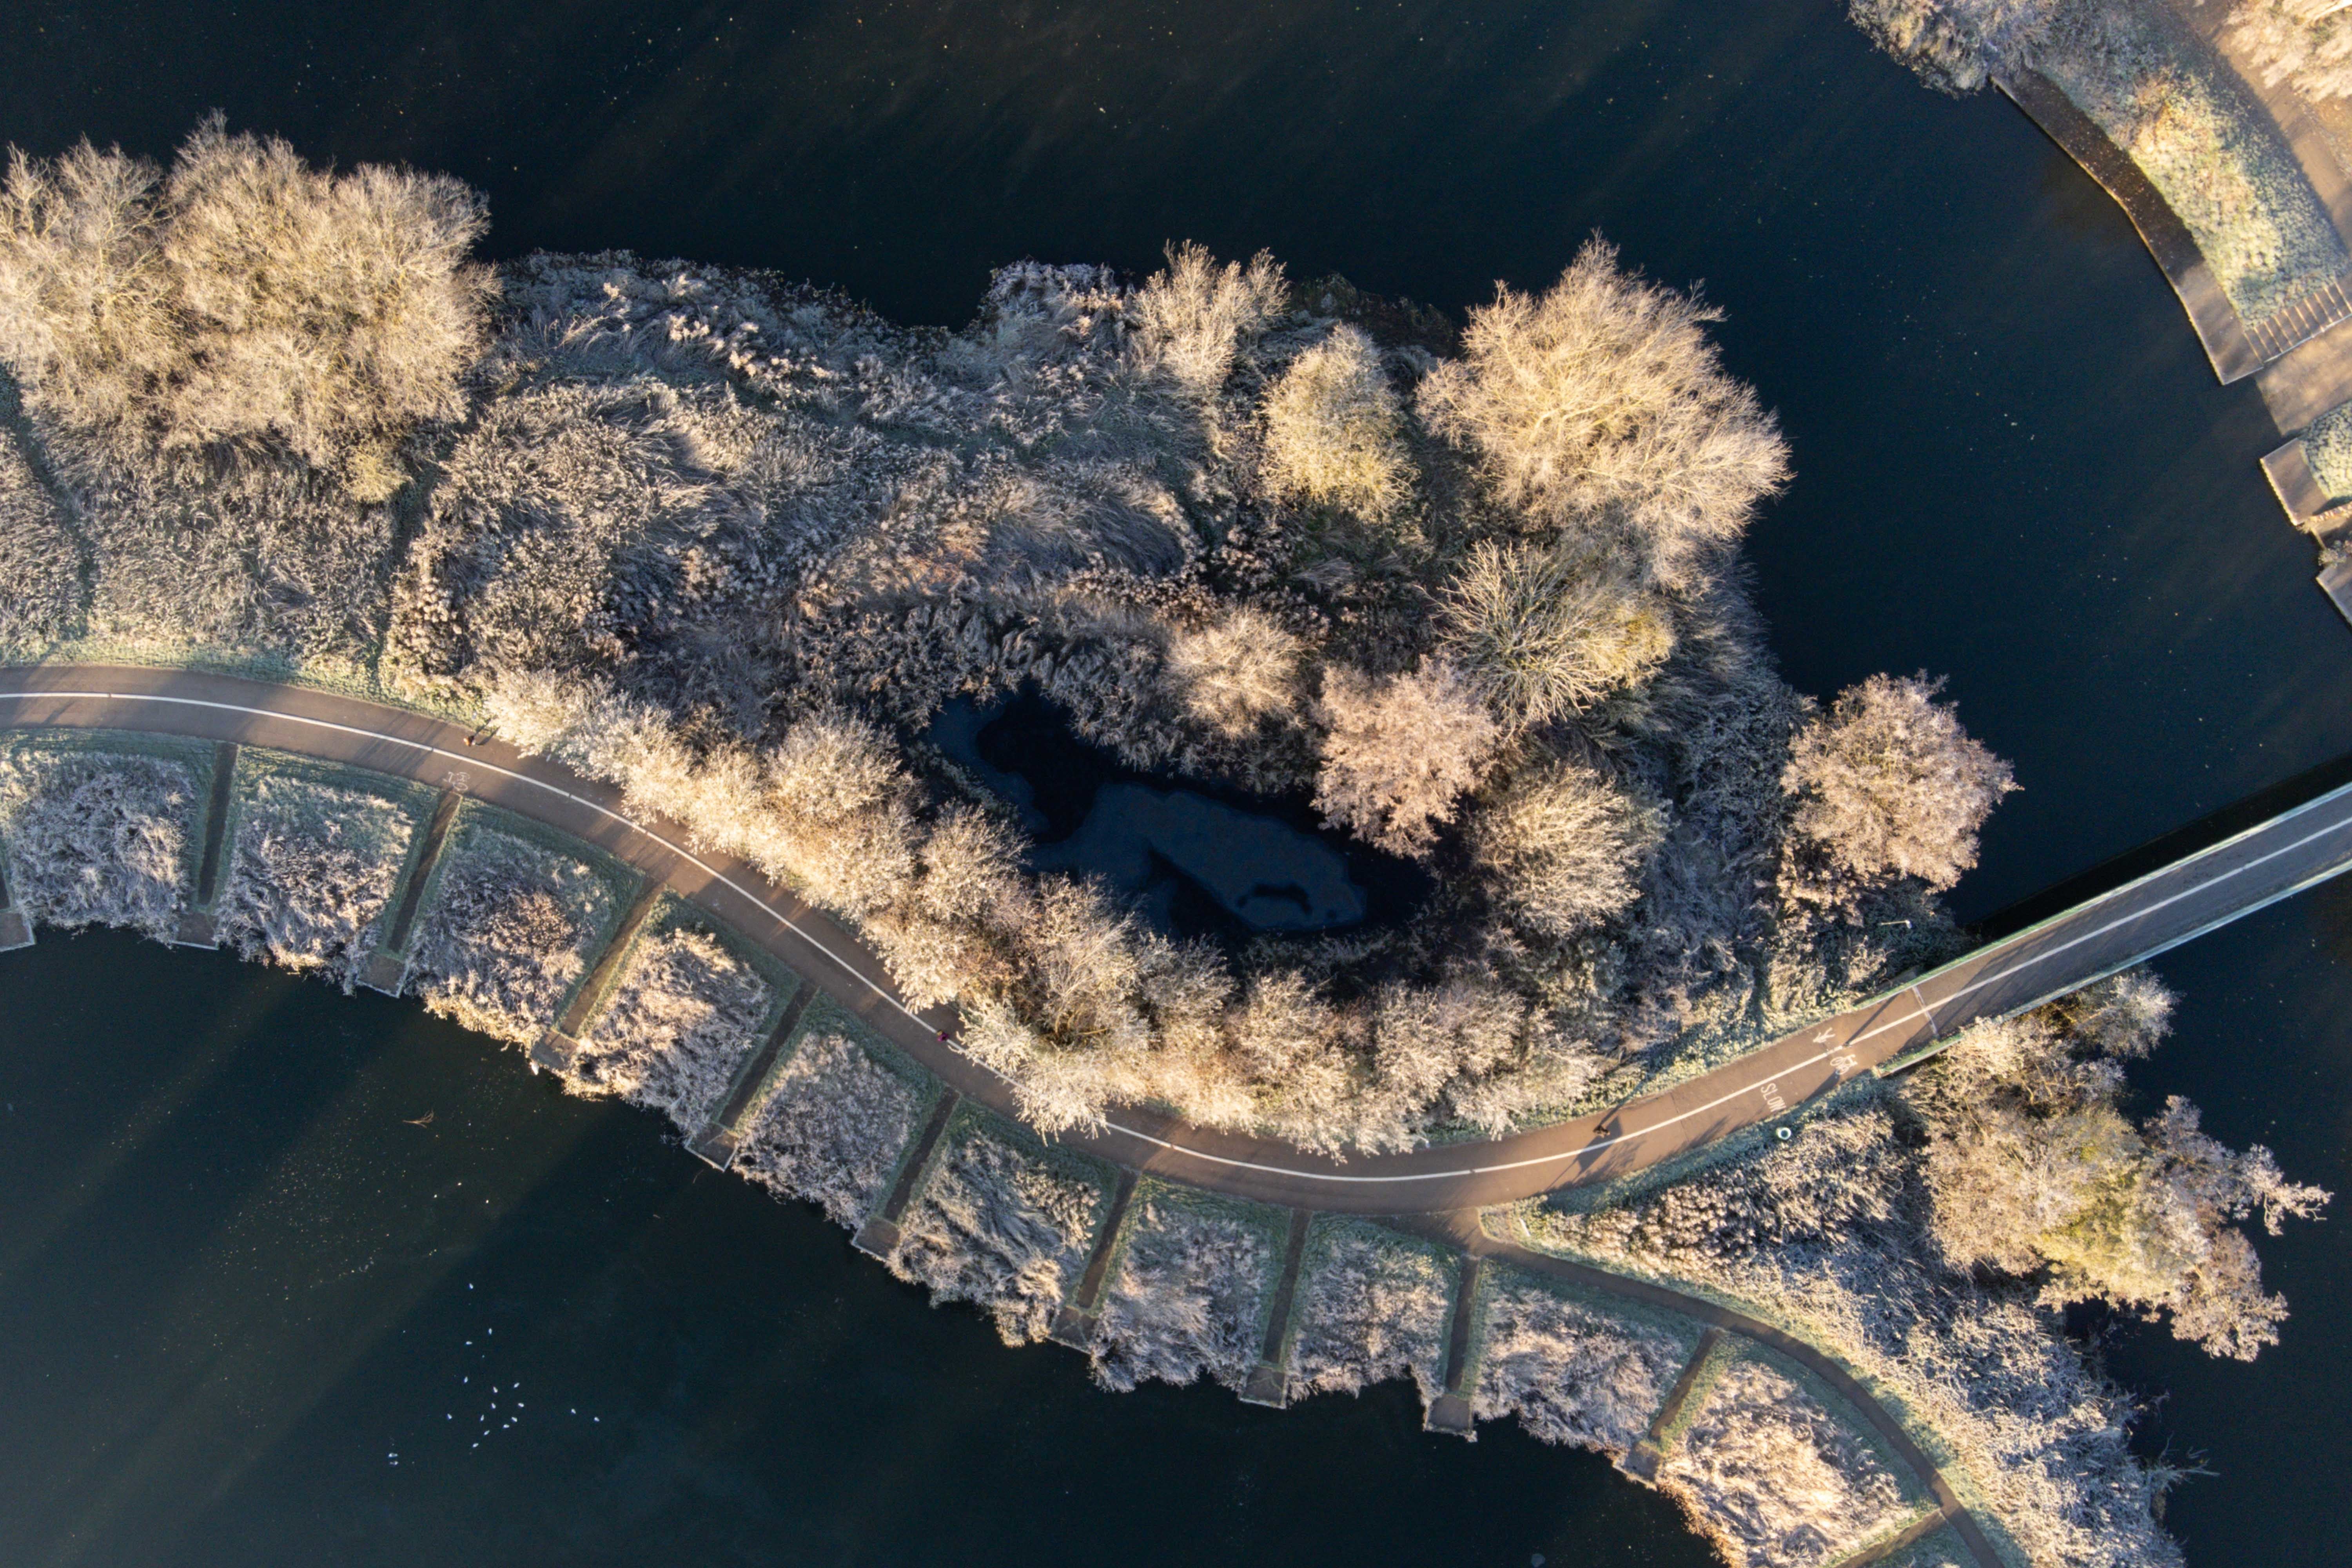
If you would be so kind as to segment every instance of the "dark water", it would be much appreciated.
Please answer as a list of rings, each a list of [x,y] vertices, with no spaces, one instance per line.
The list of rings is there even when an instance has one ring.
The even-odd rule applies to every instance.
[[[1433,888],[1423,869],[1325,826],[1309,801],[1173,787],[1122,766],[1113,754],[1079,740],[1057,709],[1031,693],[984,709],[961,698],[944,706],[924,737],[1018,811],[1033,843],[1032,868],[1100,879],[1130,900],[1146,920],[1179,936],[1207,935],[1234,944],[1260,932],[1308,933],[1372,921],[1400,923]]]
[[[47,151],[83,132],[160,156],[207,107],[340,160],[404,158],[459,174],[490,193],[499,252],[611,245],[773,268],[844,287],[908,320],[964,320],[991,265],[1023,254],[1142,266],[1180,236],[1459,310],[1500,279],[1539,286],[1597,226],[1656,277],[1707,280],[1731,366],[1781,412],[1799,477],[1751,536],[1759,598],[1790,679],[1823,694],[1878,668],[1947,672],[1970,727],[2014,762],[2025,791],[2000,808],[1958,912],[1979,916],[2352,746],[2352,646],[2252,465],[2273,438],[2252,386],[2217,387],[2175,303],[2119,212],[2000,100],[1940,100],[1867,49],[1833,0],[1243,3],[631,5],[486,3],[467,5],[17,5],[0,16],[0,137]],[[481,1102],[514,1151],[484,1253],[512,1261],[500,1289],[547,1334],[583,1322],[571,1386],[697,1385],[679,1368],[742,1323],[784,1380],[874,1367],[803,1423],[767,1382],[719,1404],[740,1444],[677,1418],[658,1459],[554,1449],[493,1484],[446,1479],[407,1517],[444,1519],[449,1552],[573,1558],[572,1523],[734,1531],[747,1561],[1160,1552],[1202,1562],[1255,1550],[1225,1525],[1280,1514],[1284,1552],[1315,1560],[1511,1562],[1517,1552],[1685,1552],[1649,1504],[1500,1436],[1424,1460],[1402,1413],[1370,1403],[1255,1424],[1218,1394],[1097,1399],[1040,1355],[1001,1352],[961,1314],[818,1312],[790,1331],[772,1304],[782,1270],[694,1272],[649,1244],[625,1257],[541,1207],[574,1200],[636,1240],[675,1232],[686,1163],[639,1132],[583,1131],[571,1156],[526,1154],[540,1127],[604,1128],[593,1112]],[[216,1547],[252,1561],[362,1539],[397,1510],[300,1472],[408,1435],[362,1391],[376,1383],[310,1348],[363,1310],[424,1335],[390,1294],[362,1289],[306,1316],[299,1250],[352,1204],[413,1216],[435,1178],[392,1176],[400,1126],[351,1125],[352,1182],[238,1221],[289,1133],[230,1115],[85,1144],[135,1152],[166,1132],[229,1176],[164,1204],[178,1176],[100,1182],[56,1221],[41,1272],[79,1282],[9,1349],[47,1413],[137,1395],[161,1438],[103,1459],[0,1404],[11,1449],[84,1466],[123,1510],[283,1533]],[[2166,1399],[2147,1436],[2210,1456],[2172,1511],[2195,1563],[2337,1561],[2335,1500],[2352,1465],[2337,1350],[2352,1339],[2352,1252],[2342,1216],[2262,1245],[2275,1283],[2299,1304],[2284,1343],[2251,1368],[2202,1362],[2137,1334],[2116,1364]],[[2197,1096],[2221,1137],[2272,1141],[2294,1175],[2347,1189],[2352,906],[2322,893],[2201,942],[2160,966],[2187,997],[2178,1037],[2135,1081]],[[186,990],[205,961],[152,955],[109,978],[104,1010],[148,1016],[136,1058],[75,1049],[54,1092],[94,1096],[111,1072],[165,1095],[208,1013]],[[198,1461],[219,1410],[268,1405],[228,1380],[241,1369],[318,1384],[237,1477],[280,1476],[277,1493],[243,1497]],[[404,1015],[319,997],[305,1037],[411,1061]],[[60,1027],[52,949],[0,972],[8,1030]],[[825,1301],[885,1300],[893,1287],[810,1239],[793,1274]],[[1576,1548],[1464,1533],[1535,1497]],[[79,1325],[169,1310],[178,1335],[95,1349]],[[1039,1474],[1084,1471],[1062,1513],[1004,1479],[1016,1447]],[[831,1462],[845,1451],[919,1454],[880,1491]],[[1024,1443],[920,1403],[1015,1404]],[[91,1504],[6,1512],[49,1550]],[[245,1248],[262,1284],[202,1284],[214,1245]],[[737,1193],[748,1235],[785,1248],[799,1224]],[[270,1090],[239,1055],[207,1080],[260,1108]],[[1235,1501],[1236,1431],[1261,1435],[1260,1489]],[[698,1293],[709,1342],[669,1317],[667,1289]],[[929,1486],[977,1464],[960,1507],[935,1515]],[[135,1385],[110,1383],[112,1349],[146,1356]],[[845,1538],[867,1509],[909,1535]],[[262,1006],[277,981],[214,979]],[[445,1040],[425,1083],[473,1048]],[[0,1289],[47,1302],[16,1264]],[[377,1256],[362,1225],[341,1268]],[[1103,1522],[1145,1495],[1161,1515]]]
[[[1421,1563],[1703,1564],[1710,1560],[1663,1500],[1622,1483],[1604,1463],[1497,1429],[1474,1446],[1420,1433],[1418,1398],[1398,1387],[1268,1413],[1214,1389],[1096,1392],[1079,1357],[1048,1346],[1008,1351],[973,1312],[939,1310],[848,1249],[845,1232],[686,1156],[646,1114],[567,1099],[491,1045],[403,1005],[109,933],[0,957],[0,1563],[168,1568],[281,1564],[846,1564]]]

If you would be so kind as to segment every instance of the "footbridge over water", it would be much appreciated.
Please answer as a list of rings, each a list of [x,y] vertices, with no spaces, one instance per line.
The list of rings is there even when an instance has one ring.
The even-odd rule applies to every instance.
[[[1467,1210],[1630,1173],[1781,1115],[1866,1073],[1897,1071],[1937,1052],[1970,1022],[2020,1013],[2352,868],[2352,761],[2265,798],[2189,844],[2158,841],[2165,858],[1930,973],[1668,1089],[1600,1112],[1502,1138],[1335,1160],[1248,1134],[1198,1127],[1139,1108],[1124,1108],[1073,1143],[1129,1168],[1289,1206],[1380,1215]],[[634,811],[616,791],[430,716],[331,693],[191,672],[98,666],[0,668],[0,728],[26,725],[144,731],[280,749],[464,792],[593,843],[732,926],[856,1011],[961,1096],[999,1111],[1015,1111],[1012,1086],[955,1048],[953,1013],[908,1009],[876,956],[851,931],[736,860],[695,850],[680,826]],[[0,947],[31,936],[0,890]]]

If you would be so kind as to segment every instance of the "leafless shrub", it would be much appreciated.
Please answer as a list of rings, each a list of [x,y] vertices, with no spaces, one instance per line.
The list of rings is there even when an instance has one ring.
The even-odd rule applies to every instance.
[[[1674,630],[1664,606],[1638,583],[1638,563],[1586,550],[1480,541],[1444,591],[1444,647],[1452,659],[1492,706],[1519,726],[1539,725],[1638,682],[1666,658],[1674,646]]]
[[[1297,1391],[1358,1394],[1366,1386],[1400,1377],[1412,1377],[1427,1402],[1440,1392],[1452,1307],[1453,1272],[1431,1249],[1358,1226],[1330,1233],[1310,1253],[1297,1287],[1291,1374]]]
[[[1440,365],[1422,383],[1420,407],[1433,428],[1476,450],[1499,491],[1540,528],[1623,541],[1669,580],[1687,574],[1702,552],[1736,541],[1757,500],[1778,490],[1788,474],[1787,454],[1775,422],[1748,387],[1725,374],[1703,329],[1721,315],[1697,300],[1618,269],[1614,247],[1591,240],[1552,289],[1533,298],[1499,286],[1495,304],[1474,311],[1463,338],[1464,358]]]
[[[1320,710],[1328,730],[1314,803],[1330,822],[1393,854],[1425,855],[1433,845],[1435,826],[1453,820],[1461,795],[1475,786],[1499,738],[1496,724],[1468,686],[1451,666],[1433,660],[1412,673],[1376,679],[1342,666],[1326,670]]]
[[[1941,682],[1875,676],[1841,694],[1831,710],[1798,734],[1781,784],[1797,803],[1790,819],[1791,853],[1784,858],[1780,890],[1789,903],[1851,911],[1868,889],[1901,877],[1916,878],[1936,891],[1949,889],[1976,860],[1977,831],[2000,797],[2017,788],[2008,765],[1962,731],[1951,704],[1934,701]]]
[[[461,407],[456,378],[479,350],[488,276],[463,259],[487,223],[479,198],[453,179],[364,164],[341,177],[308,169],[284,142],[228,133],[215,116],[184,142],[168,176],[119,153],[81,145],[51,163],[15,154],[0,211],[0,351],[23,379],[30,405],[63,425],[107,434],[127,452],[188,447],[283,448],[315,468],[338,470],[357,497],[381,500],[399,484],[391,447],[417,420],[452,417]]]
[[[1232,1388],[1243,1385],[1260,1352],[1260,1321],[1273,1251],[1263,1231],[1234,1216],[1158,1193],[1138,1198],[1116,1272],[1107,1287],[1091,1353],[1094,1376],[1106,1388],[1124,1392],[1153,1378],[1183,1385],[1204,1373]]]
[[[1283,309],[1286,292],[1279,264],[1263,251],[1246,266],[1229,262],[1220,268],[1203,247],[1190,243],[1170,247],[1167,269],[1151,277],[1126,309],[1144,363],[1164,373],[1185,394],[1203,399],[1216,393],[1232,367],[1236,347],[1255,340]]]
[[[482,1034],[526,1047],[554,1021],[556,1010],[585,969],[613,896],[588,864],[503,833],[473,825],[446,851],[430,906],[420,918],[403,987],[435,1011]]]
[[[1276,490],[1378,518],[1396,505],[1407,491],[1411,474],[1401,444],[1402,407],[1382,370],[1377,348],[1360,329],[1343,325],[1292,362],[1269,393],[1265,406],[1266,469]]]
[[[854,1227],[870,1212],[889,1180],[900,1152],[913,1134],[921,1101],[911,1085],[874,1060],[841,1030],[812,1022],[796,1044],[740,1144],[733,1168],[782,1195],[804,1198],[818,1205],[836,1224]]]
[[[1655,811],[1612,785],[1593,770],[1578,763],[1552,763],[1538,765],[1512,779],[1474,818],[1471,840],[1474,858],[1493,879],[1497,899],[1518,918],[1549,936],[1572,936],[1617,916],[1638,896],[1640,868],[1659,846],[1663,826]]]
[[[1687,1428],[1660,1468],[1659,1483],[1737,1568],[1807,1568],[1837,1561],[1843,1553],[1895,1527],[1916,1508],[1906,1500],[1904,1485],[1874,1452],[1794,1380],[1759,1359],[1742,1359],[1727,1367],[1706,1392]]]
[[[172,941],[186,896],[186,847],[196,834],[197,789],[186,764],[156,757],[16,745],[0,749],[0,842],[8,856],[6,883],[20,910],[36,921],[72,931],[93,923],[127,927],[163,942]]]
[[[921,1200],[902,1226],[902,1241],[889,1261],[894,1274],[929,1286],[936,1302],[968,1300],[988,1311],[1005,1343],[1016,1345],[1045,1340],[1057,1309],[1083,1271],[1105,1201],[1100,1189],[987,1132],[974,1131],[944,1153],[926,1179]]]
[[[1193,715],[1219,734],[1235,738],[1247,734],[1262,719],[1288,717],[1298,707],[1297,670],[1307,645],[1265,612],[1244,605],[1204,626],[1178,634],[1171,641],[1167,664],[1173,692]]]
[[[580,1043],[568,1087],[583,1092],[618,1094],[632,1104],[666,1113],[688,1136],[699,1131],[721,1107],[737,1070],[758,1042],[757,1032],[772,992],[758,972],[709,934],[681,925],[637,944],[606,1003]]]
[[[1533,1280],[1507,1274],[1498,1279],[1486,1308],[1473,1411],[1482,1420],[1516,1414],[1528,1432],[1545,1441],[1622,1452],[1639,1439],[1687,1359],[1690,1345],[1664,1331],[1575,1301]]]
[[[221,938],[247,960],[263,959],[298,972],[319,970],[349,991],[377,945],[379,920],[394,892],[415,826],[413,817],[391,799],[286,774],[267,773],[257,778],[239,806],[229,868],[214,912]]]

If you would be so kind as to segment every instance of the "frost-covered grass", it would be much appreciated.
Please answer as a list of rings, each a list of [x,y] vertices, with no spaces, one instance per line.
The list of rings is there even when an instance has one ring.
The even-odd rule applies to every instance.
[[[2077,0],[2036,57],[2041,68],[2140,167],[2189,231],[2231,304],[2249,321],[2261,321],[2302,292],[2346,271],[2347,248],[2292,151],[2252,94],[2165,5],[2125,5],[2119,0]]]
[[[172,940],[193,883],[192,847],[201,837],[205,766],[158,744],[114,752],[90,744],[16,736],[0,746],[0,834],[7,857],[7,884],[16,906],[36,922],[70,930],[92,924],[128,927],[163,942]]]
[[[1623,1453],[1638,1441],[1685,1364],[1698,1336],[1697,1326],[1605,1306],[1506,1267],[1489,1276],[1478,1338],[1474,1413],[1482,1421],[1516,1414],[1528,1431],[1547,1441]]]
[[[1681,1504],[1698,1532],[1713,1542],[1736,1568],[1815,1568],[1900,1528],[1919,1511],[1898,1472],[1866,1441],[1801,1384],[1759,1352],[1718,1355],[1695,1388],[1658,1474],[1659,1488]]]
[[[40,484],[7,424],[12,397],[0,371],[0,659],[31,658],[58,639],[77,633],[81,596],[78,545],[53,499]]]
[[[1976,1558],[1955,1529],[1946,1525],[1906,1547],[1896,1549],[1877,1561],[1874,1568],[1973,1568]]]
[[[638,941],[607,1001],[582,1038],[566,1087],[583,1094],[617,1094],[634,1105],[664,1112],[688,1135],[699,1131],[720,1107],[734,1076],[757,1043],[774,990],[759,970],[714,935],[688,925],[669,925]]]
[[[973,1112],[949,1134],[950,1142],[936,1156],[919,1201],[903,1222],[900,1245],[889,1261],[894,1274],[929,1286],[936,1302],[968,1300],[988,1311],[1007,1345],[1040,1341],[1083,1271],[1108,1203],[1104,1174],[1066,1155],[1045,1150],[1009,1125]]]
[[[2315,420],[2302,436],[2306,459],[2316,484],[2332,506],[2352,500],[2352,403],[2336,406]]]
[[[1400,1377],[1412,1378],[1425,1401],[1435,1398],[1442,1383],[1457,1267],[1431,1245],[1362,1223],[1324,1216],[1308,1239],[1295,1298],[1290,1374],[1297,1391],[1358,1393],[1368,1385]]]
[[[616,903],[613,888],[597,868],[575,855],[493,826],[470,809],[446,847],[414,939],[404,988],[434,1010],[473,1030],[526,1046],[551,1024],[565,996],[586,970]]]
[[[1091,1354],[1094,1375],[1106,1387],[1125,1392],[1152,1378],[1184,1385],[1205,1374],[1230,1387],[1241,1387],[1263,1349],[1263,1321],[1279,1249],[1270,1217],[1248,1206],[1154,1183],[1138,1191],[1130,1205],[1129,1227],[1105,1290]]]
[[[420,825],[415,803],[325,782],[299,767],[264,763],[236,803],[232,820],[234,849],[214,906],[220,939],[248,960],[262,959],[299,972],[315,971],[350,989],[379,942],[379,920],[389,905]]]
[[[892,1179],[898,1159],[914,1134],[923,1105],[923,1093],[910,1076],[887,1064],[891,1054],[866,1048],[870,1032],[827,998],[812,1004],[796,1037],[740,1145],[733,1168],[781,1194],[815,1202],[835,1223],[854,1227],[870,1212]]]
[[[1853,17],[1885,47],[1945,90],[1972,90],[1993,74],[2033,70],[2046,76],[2137,165],[2185,226],[2232,306],[2248,321],[2260,321],[2310,289],[2343,275],[2352,257],[2288,142],[2256,94],[2189,21],[2177,0],[1849,0]]]

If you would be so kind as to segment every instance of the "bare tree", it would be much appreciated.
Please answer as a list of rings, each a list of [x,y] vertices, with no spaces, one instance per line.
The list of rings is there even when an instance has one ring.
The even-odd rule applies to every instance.
[[[1401,404],[1383,373],[1376,347],[1360,329],[1342,324],[1323,342],[1296,358],[1269,394],[1265,409],[1266,468],[1276,490],[1377,517],[1391,509],[1407,492],[1411,476],[1401,441]]]
[[[481,198],[455,179],[366,164],[341,176],[308,168],[284,141],[229,134],[215,115],[185,142],[169,172],[84,143],[51,163],[14,154],[0,212],[0,351],[23,379],[30,406],[68,426],[103,433],[131,449],[287,450],[310,467],[339,472],[356,497],[381,500],[400,484],[391,448],[415,423],[459,412],[458,375],[481,349],[491,277],[464,258],[488,224]]]
[[[2330,1199],[2323,1189],[2287,1182],[2266,1148],[2232,1152],[2200,1131],[2196,1107],[2174,1096],[2161,1115],[2137,1128],[2116,1108],[2125,1085],[2117,1056],[2143,1055],[2161,1034],[2170,999],[2145,975],[2107,982],[2053,1009],[1969,1030],[1940,1060],[1915,1076],[1905,1093],[1928,1127],[1925,1163],[1932,1238],[1950,1264],[2039,1279],[2045,1302],[2098,1300],[2151,1317],[2168,1315],[2174,1333],[2215,1353],[2248,1360],[2277,1339],[2286,1303],[2262,1291],[2258,1259],[2236,1224],[2256,1215],[2273,1236],[2286,1217],[2309,1217]]]
[[[1571,936],[1614,918],[1638,897],[1640,868],[1659,846],[1663,825],[1655,809],[1634,800],[1588,767],[1574,763],[1549,763],[1531,769],[1513,780],[1474,817],[1472,854],[1491,877],[1497,900],[1534,929],[1555,937]]]
[[[1419,857],[1432,849],[1436,826],[1453,819],[1463,794],[1475,786],[1498,740],[1497,728],[1470,687],[1449,664],[1431,660],[1413,672],[1378,679],[1338,665],[1326,670],[1321,711],[1328,729],[1314,802],[1330,822],[1391,853]]]
[[[1496,709],[1520,725],[1536,725],[1582,708],[1642,679],[1665,659],[1675,642],[1666,608],[1622,558],[1589,550],[1481,541],[1444,592],[1443,645],[1453,660]]]
[[[1795,800],[1781,874],[1781,894],[1788,903],[1851,912],[1861,896],[1898,878],[1915,878],[1935,891],[1949,889],[1976,860],[1979,829],[2000,797],[2017,788],[2009,765],[1963,731],[1951,704],[1935,701],[1942,682],[1877,675],[1841,694],[1828,713],[1817,717],[1796,736],[1781,785]]]
[[[1473,311],[1463,339],[1464,358],[1440,365],[1422,384],[1419,406],[1433,429],[1477,451],[1496,489],[1539,529],[1624,533],[1670,579],[1686,573],[1699,551],[1736,541],[1758,500],[1779,489],[1788,475],[1787,453],[1774,419],[1745,384],[1726,374],[1703,329],[1722,315],[1699,300],[1619,269],[1614,248],[1597,238],[1588,243],[1554,287],[1538,297],[1498,286],[1496,302]]]

